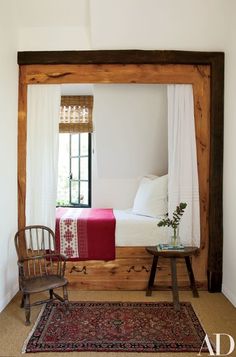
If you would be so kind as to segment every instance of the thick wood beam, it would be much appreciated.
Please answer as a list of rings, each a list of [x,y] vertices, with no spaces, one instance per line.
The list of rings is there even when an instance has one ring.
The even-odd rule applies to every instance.
[[[213,58],[222,57],[224,53],[220,52],[211,52],[189,51],[165,50],[97,50],[93,51],[30,51],[18,52],[18,65],[41,64],[119,64],[191,64],[189,65],[198,64],[211,64]]]
[[[20,67],[19,76],[18,114],[18,165],[17,163],[18,171],[18,228],[20,229],[24,227],[26,222],[25,217],[26,183],[26,155],[27,133],[27,86],[24,82],[23,77],[24,79],[24,68]]]
[[[222,284],[222,264],[223,242],[223,137],[224,123],[223,119],[224,115],[224,57],[221,53],[221,56],[215,56],[212,61],[211,66],[212,79],[211,84],[211,121],[210,144],[211,148],[210,163],[210,170],[209,193],[210,198],[209,217],[209,242],[208,275],[208,290],[212,292],[220,292]]]
[[[111,83],[115,84],[122,83],[157,84],[180,83],[187,83],[192,84],[202,79],[202,66],[194,65],[171,65],[139,64],[127,64],[123,65],[119,64],[105,64],[97,65],[91,64],[83,65],[68,65],[62,64],[60,65],[30,65],[24,66],[24,76],[22,79],[25,84],[51,84],[74,83],[102,83],[106,84]]]

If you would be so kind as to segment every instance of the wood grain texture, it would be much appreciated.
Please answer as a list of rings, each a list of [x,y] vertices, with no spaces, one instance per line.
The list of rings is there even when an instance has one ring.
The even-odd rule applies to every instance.
[[[151,84],[186,83],[193,84],[200,76],[198,66],[194,65],[164,65],[166,66],[155,64],[123,64],[125,65],[117,64],[102,64],[72,65],[59,64],[55,65],[31,65],[25,66],[25,76],[23,80],[27,84],[50,84],[73,83],[116,83],[130,83]]]
[[[200,224],[201,234],[200,253],[198,256],[194,256],[192,263],[194,272],[197,270],[198,278],[202,279],[207,275],[208,263],[209,235],[209,206],[210,202],[209,187],[210,165],[210,121],[210,84],[211,74],[209,66],[197,66],[201,80],[195,82],[193,86],[194,98],[195,124],[196,137],[197,157],[198,171],[200,206]]]
[[[84,51],[24,52],[18,53],[18,63],[21,64],[20,93],[25,99],[19,98],[19,142],[18,147],[20,152],[19,159],[23,158],[24,146],[21,141],[26,139],[26,107],[26,88],[27,84],[60,83],[184,83],[192,83],[194,91],[196,132],[199,178],[201,226],[201,252],[199,256],[193,259],[193,267],[200,271],[201,277],[208,275],[208,290],[213,291],[220,291],[222,276],[222,245],[223,234],[222,221],[223,217],[222,206],[223,143],[223,104],[224,82],[224,54],[219,52],[158,51],[123,50],[119,51]],[[24,164],[20,170],[21,162],[18,162],[18,171],[19,209],[19,227],[22,227],[24,220],[25,189]]]
[[[93,261],[67,262],[66,273],[65,275],[69,282],[70,289],[91,290],[146,290],[152,263],[153,256],[147,253],[145,247],[120,247],[116,249],[116,259],[111,261]],[[169,259],[160,257],[158,263],[158,270],[156,280],[157,286],[161,289],[171,289],[171,272]],[[189,289],[190,287],[188,275],[184,259],[177,259],[178,286],[183,289]],[[202,278],[198,271],[194,272],[197,285],[200,289],[206,289],[207,285],[207,279],[206,275]]]
[[[97,50],[93,51],[28,51],[18,52],[18,65],[41,64],[97,64],[141,64],[145,63],[164,64],[211,64],[214,59],[223,56],[221,52],[184,51],[165,50]]]
[[[211,147],[210,166],[209,197],[210,195],[209,220],[209,248],[208,271],[208,290],[212,292],[220,292],[222,284],[222,262],[223,240],[223,200],[222,196],[223,170],[223,133],[224,127],[223,123],[224,109],[224,55],[220,56],[216,56],[212,62],[211,69],[212,74],[211,97],[211,128],[210,143]]]
[[[24,79],[24,67],[20,67],[19,75],[19,79],[18,114],[18,165],[17,163],[18,169],[18,224],[19,230],[25,226],[25,217],[26,183],[26,154],[27,132],[27,86],[24,82],[23,77]]]

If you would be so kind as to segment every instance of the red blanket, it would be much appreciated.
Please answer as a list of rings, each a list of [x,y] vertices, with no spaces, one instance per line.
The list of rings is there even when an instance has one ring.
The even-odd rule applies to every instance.
[[[116,222],[112,209],[100,209],[88,208],[84,209],[78,208],[57,208],[56,219],[56,248],[70,260],[74,261],[81,260],[111,260],[115,259],[115,226]]]

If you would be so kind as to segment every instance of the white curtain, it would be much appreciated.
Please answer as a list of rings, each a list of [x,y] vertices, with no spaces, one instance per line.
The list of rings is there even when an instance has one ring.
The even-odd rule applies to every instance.
[[[179,230],[181,243],[188,245],[200,246],[200,225],[199,202],[199,193],[197,165],[196,142],[195,134],[194,111],[193,94],[192,85],[168,85],[167,89],[168,97],[168,180],[168,213],[170,217],[180,202],[187,202],[187,207],[180,223]]]
[[[47,225],[55,231],[55,215],[57,188],[58,158],[59,117],[60,109],[61,91],[59,85],[28,85],[27,108],[27,159],[26,168],[27,172],[26,179],[26,225],[37,224]]]

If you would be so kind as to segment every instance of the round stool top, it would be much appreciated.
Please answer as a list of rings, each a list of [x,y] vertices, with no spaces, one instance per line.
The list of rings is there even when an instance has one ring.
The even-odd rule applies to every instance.
[[[174,257],[179,258],[189,256],[196,254],[199,250],[199,248],[195,247],[190,247],[190,246],[183,248],[185,249],[177,250],[158,250],[157,246],[153,246],[149,247],[146,247],[146,251],[151,254],[155,256],[160,256],[168,258],[170,258]]]

